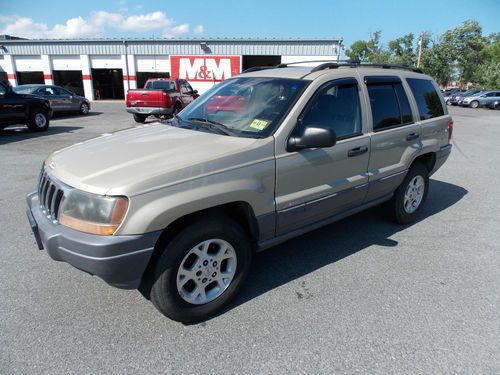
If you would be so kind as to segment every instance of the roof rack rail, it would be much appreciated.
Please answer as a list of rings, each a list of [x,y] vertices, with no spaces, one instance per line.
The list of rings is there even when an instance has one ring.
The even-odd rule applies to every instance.
[[[252,67],[245,70],[241,73],[246,73],[258,71],[269,69],[273,69],[278,67],[280,66],[255,66],[257,67]]]
[[[312,68],[311,73],[318,71],[329,69],[336,69],[340,67],[349,67],[353,68],[362,67],[377,67],[385,69],[398,69],[407,70],[418,73],[424,73],[420,68],[413,67],[406,65],[393,64],[379,63],[367,63],[361,62],[358,60],[349,59],[345,60],[320,60],[302,61],[287,63],[282,63],[275,66],[264,66],[252,67],[242,72],[246,73],[270,69],[281,68],[285,68],[291,65],[303,64],[312,63],[322,63]]]
[[[344,60],[346,61],[333,62],[325,63],[317,66],[310,71],[313,72],[322,70],[327,69],[336,69],[340,67],[379,67],[385,69],[400,69],[407,70],[419,73],[424,73],[420,68],[413,67],[406,65],[393,64],[379,63],[367,63],[361,62],[357,60]]]

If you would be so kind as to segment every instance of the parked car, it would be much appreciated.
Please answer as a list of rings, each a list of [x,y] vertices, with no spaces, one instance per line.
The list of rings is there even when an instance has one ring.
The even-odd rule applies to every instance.
[[[492,102],[487,106],[491,109],[500,109],[500,100],[495,100],[497,101]]]
[[[467,91],[468,90],[462,89],[453,89],[448,92],[443,94],[444,99],[446,103],[447,104],[451,104],[450,102],[453,96],[461,95]]]
[[[46,250],[53,259],[66,262],[121,288],[139,288],[163,314],[178,321],[194,322],[206,319],[221,311],[238,292],[250,270],[251,260],[255,253],[375,205],[384,204],[387,213],[396,223],[409,224],[419,217],[429,191],[429,177],[445,163],[451,151],[452,120],[437,86],[431,77],[413,69],[399,70],[348,63],[331,62],[314,67],[283,67],[243,73],[218,84],[173,118],[147,127],[134,128],[78,144],[50,155],[43,165],[37,190],[28,195],[28,218],[39,247]],[[239,97],[251,93],[243,111],[207,111],[214,97]]]
[[[448,98],[447,103],[447,104],[456,105],[454,106],[458,105],[459,100],[464,98],[468,96],[474,95],[481,92],[481,90],[469,90],[462,92],[458,93],[454,93]]]
[[[0,81],[0,129],[10,125],[21,124],[25,124],[30,130],[36,132],[45,131],[49,128],[50,119],[52,115],[52,109],[48,100],[38,96],[27,94],[19,94],[13,91],[11,86]]]
[[[197,90],[193,90],[189,83],[185,80],[181,79],[153,78],[147,80],[143,89],[134,89],[128,90],[126,97],[126,108],[127,112],[132,113],[136,122],[144,123],[148,116],[153,115],[158,117],[175,115],[179,112],[199,96]]]
[[[14,88],[14,91],[21,94],[31,94],[40,96],[50,101],[52,109],[55,113],[70,112],[78,112],[84,115],[88,114],[90,110],[90,101],[84,97],[79,96],[61,87],[52,85],[32,84],[20,85]]]
[[[497,100],[500,100],[500,91],[491,90],[489,91],[483,91],[474,95],[468,96],[464,98],[459,100],[459,105],[466,107],[477,108],[487,106],[491,103]]]

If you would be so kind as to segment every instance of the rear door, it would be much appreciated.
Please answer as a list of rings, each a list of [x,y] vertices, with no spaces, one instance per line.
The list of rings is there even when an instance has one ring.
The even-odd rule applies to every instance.
[[[421,153],[431,152],[435,152],[441,147],[448,144],[448,123],[451,119],[447,112],[446,106],[438,92],[438,88],[434,81],[429,78],[408,77],[406,80],[416,104],[418,113],[416,118],[420,121],[421,131]]]
[[[374,200],[392,192],[397,188],[404,178],[410,161],[418,154],[421,148],[421,131],[419,123],[414,120],[409,100],[402,81],[400,77],[393,75],[365,75],[364,80],[370,105],[372,126],[371,139],[371,154],[368,168],[369,180],[369,186],[366,201]]]
[[[327,127],[333,129],[337,136],[337,144],[329,148],[306,149],[296,152],[280,151],[281,147],[277,147],[276,162],[276,204],[278,216],[277,236],[323,220],[361,204],[367,191],[367,171],[369,156],[370,140],[369,135],[363,133],[362,117],[359,81],[353,77],[349,77],[326,82],[318,88],[301,114],[294,131],[299,131],[302,126],[313,125],[317,127]]]

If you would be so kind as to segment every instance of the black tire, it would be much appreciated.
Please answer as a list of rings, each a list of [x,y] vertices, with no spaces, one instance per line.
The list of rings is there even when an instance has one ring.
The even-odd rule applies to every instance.
[[[138,123],[144,123],[147,117],[146,115],[133,114],[134,120]]]
[[[172,115],[174,118],[182,109],[181,105],[177,103],[174,108]]]
[[[475,100],[471,102],[470,105],[471,108],[479,108],[479,102],[476,100]]]
[[[174,236],[164,249],[155,266],[151,268],[152,276],[150,295],[151,301],[160,312],[171,319],[185,323],[195,323],[209,319],[224,309],[239,290],[250,270],[252,251],[248,237],[240,225],[228,218],[222,217],[207,217],[188,226]],[[236,265],[233,278],[222,292],[215,299],[202,304],[189,303],[182,297],[177,286],[178,274],[181,264],[185,264],[188,255],[192,250],[205,241],[215,239],[225,241],[231,245],[236,255]],[[203,275],[205,275],[206,267],[201,267],[203,259],[199,257],[193,266],[196,270],[196,264],[200,264],[202,271],[201,278],[194,282],[197,286],[201,286],[205,293],[211,284]],[[222,270],[222,261],[218,269],[212,268],[212,264],[208,264],[208,276],[213,271]]]
[[[50,120],[48,114],[46,110],[42,108],[35,108],[31,110],[27,124],[30,131],[35,132],[39,132],[46,131],[49,127]]]
[[[385,208],[388,215],[392,220],[399,224],[407,224],[415,221],[425,202],[428,193],[429,185],[429,173],[426,167],[422,163],[417,163],[411,166],[404,180],[396,190],[391,200],[386,203]],[[417,176],[423,177],[423,182],[424,190],[422,198],[413,212],[408,212],[405,208],[405,195],[410,183],[414,181]]]
[[[88,115],[88,114],[90,110],[90,108],[88,104],[84,102],[80,105],[80,111],[79,109],[80,114],[87,115]]]

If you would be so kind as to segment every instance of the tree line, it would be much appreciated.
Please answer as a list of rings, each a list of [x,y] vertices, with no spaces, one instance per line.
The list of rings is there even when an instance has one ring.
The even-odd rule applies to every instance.
[[[355,41],[345,53],[349,58],[363,62],[400,64],[412,66],[417,66],[419,42],[422,50],[420,68],[427,74],[432,75],[443,88],[456,81],[461,87],[472,86],[479,88],[493,88],[500,89],[500,33],[483,35],[481,25],[475,20],[467,20],[461,26],[448,30],[440,35],[434,35],[429,32],[424,32],[417,37],[411,33],[392,40],[385,47],[380,40],[382,31],[377,31],[371,34],[369,39]]]

